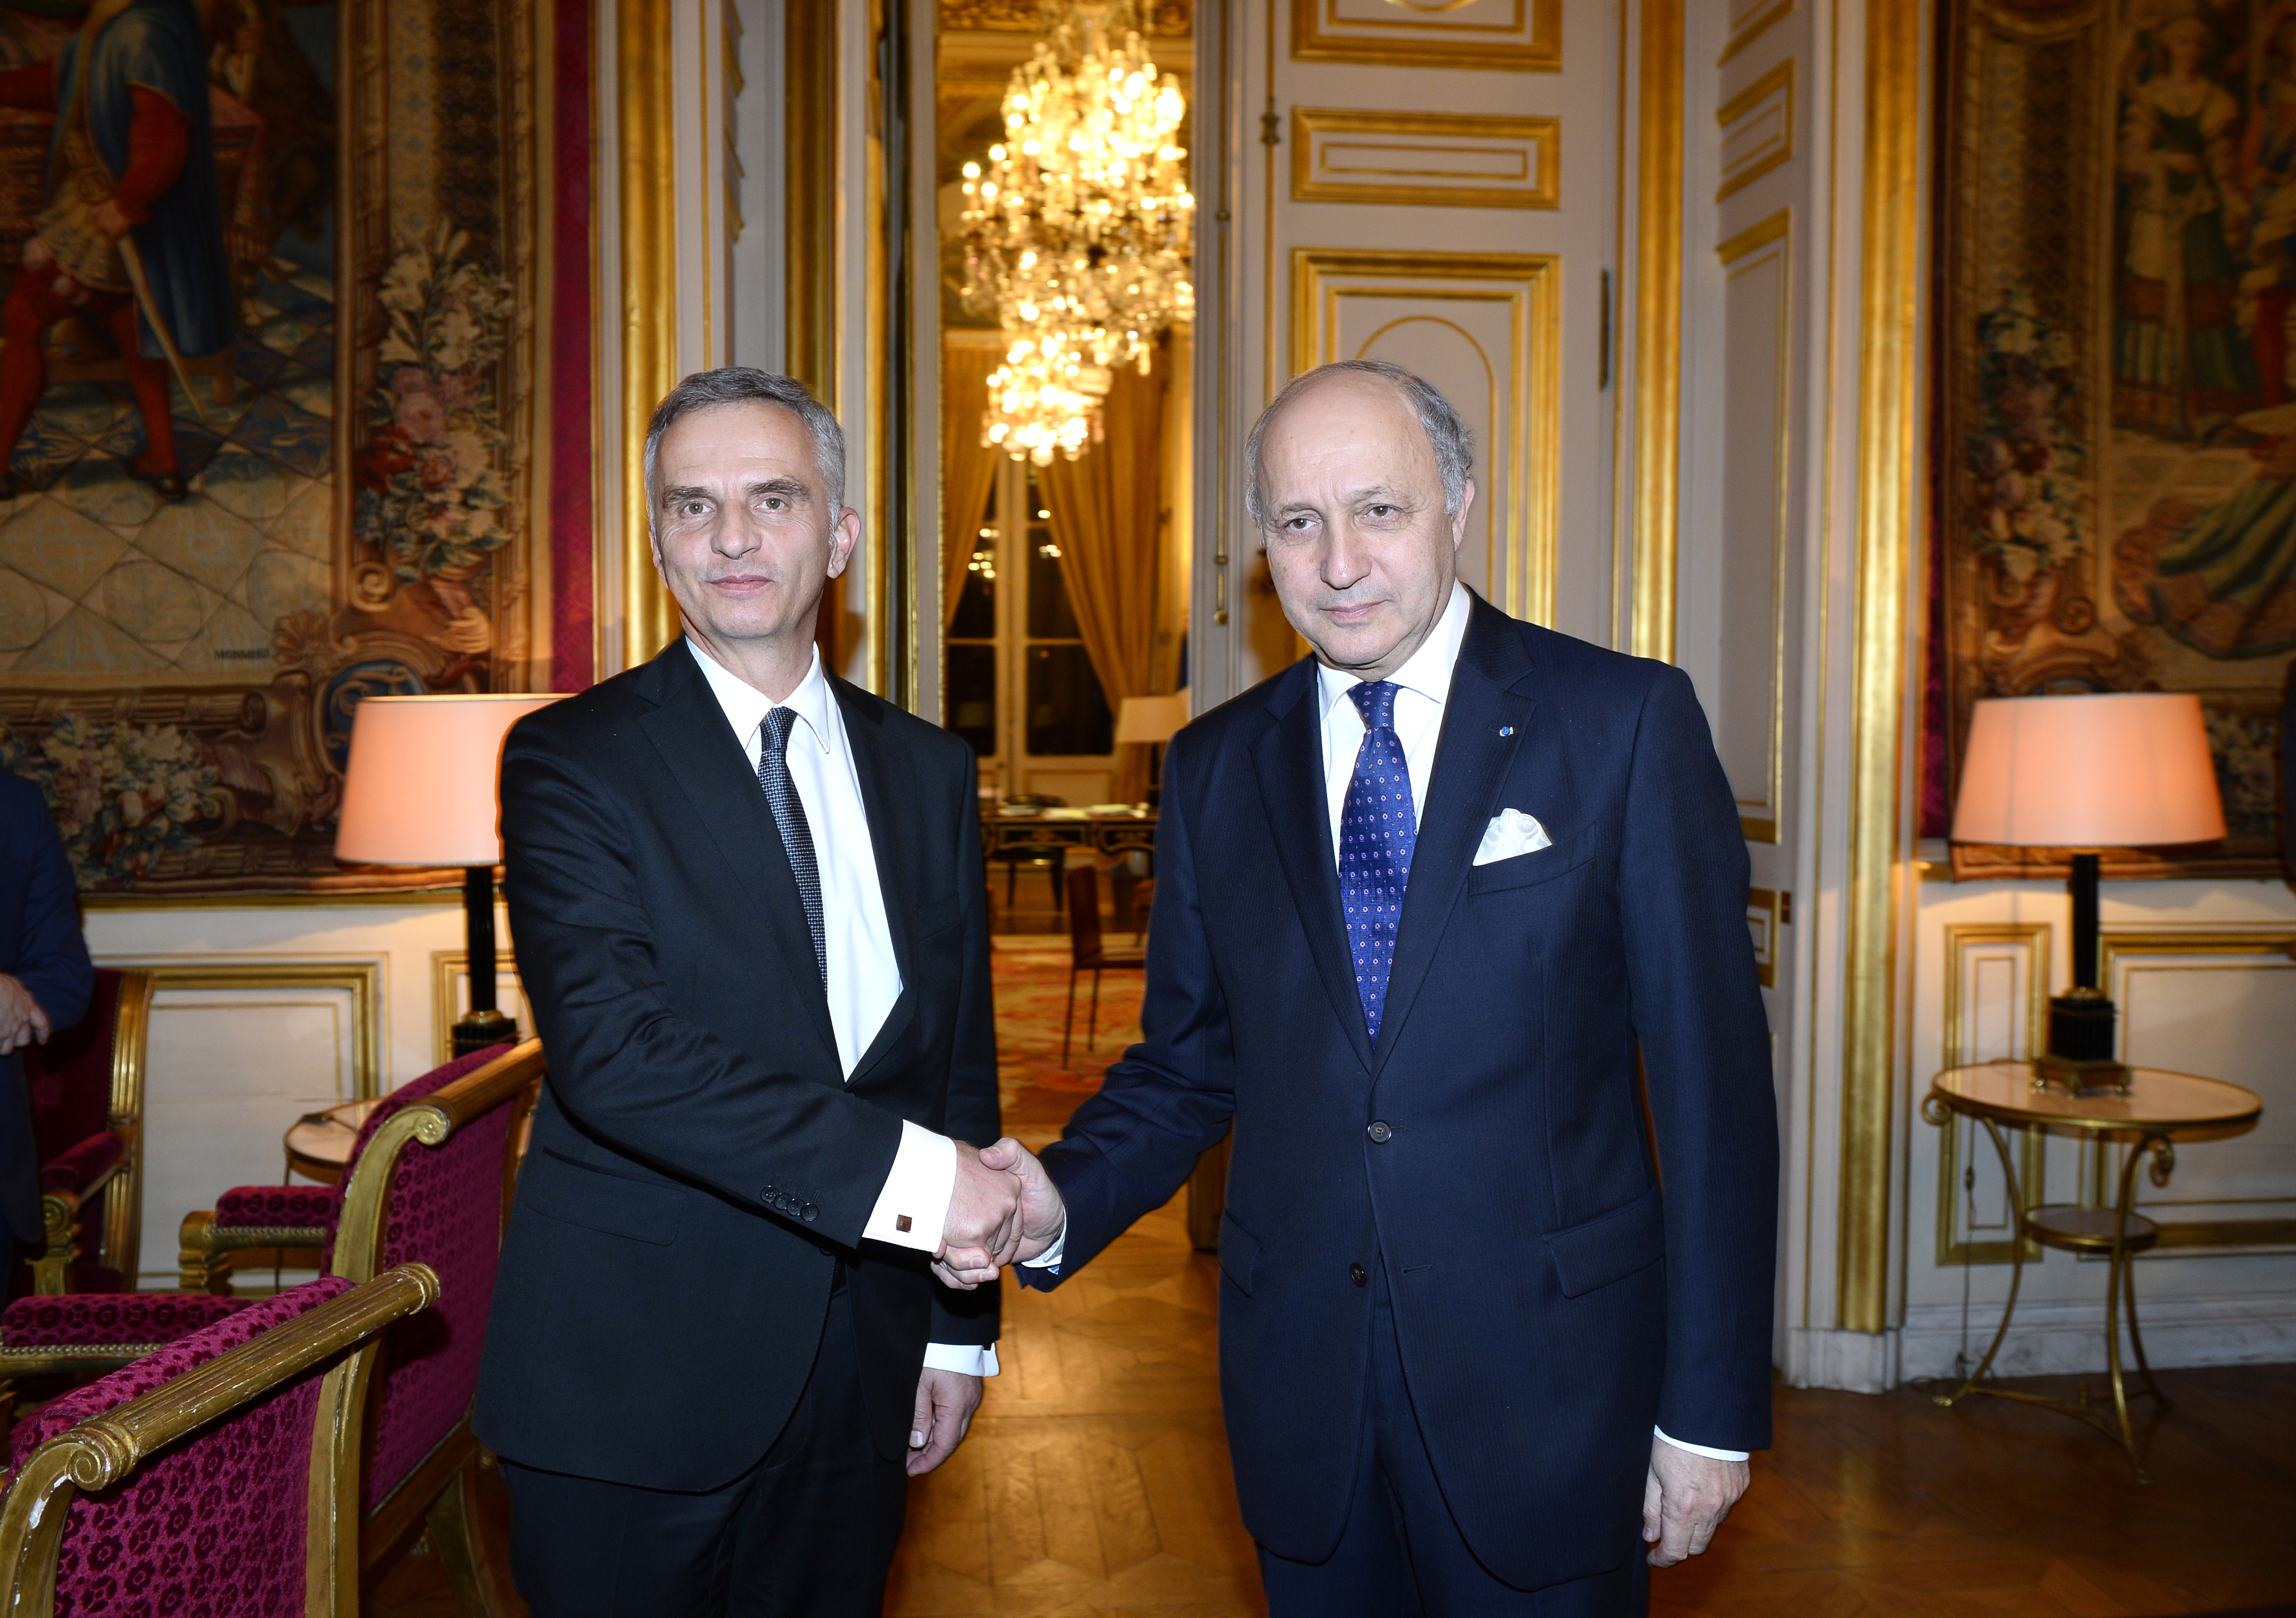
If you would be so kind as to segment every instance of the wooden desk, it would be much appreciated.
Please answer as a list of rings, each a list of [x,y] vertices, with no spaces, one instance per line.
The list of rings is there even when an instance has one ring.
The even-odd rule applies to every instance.
[[[2169,1409],[2145,1359],[2134,1307],[2133,1258],[2158,1240],[2159,1226],[2134,1211],[2135,1173],[2140,1161],[2151,1157],[2150,1177],[2156,1187],[2166,1187],[2176,1162],[2172,1138],[2180,1132],[2239,1130],[2261,1115],[2261,1099],[2242,1087],[2198,1076],[2146,1068],[2132,1069],[2128,1090],[2076,1091],[2040,1082],[2031,1062],[2002,1061],[1940,1072],[1922,1105],[1925,1120],[1942,1128],[1956,1112],[1982,1123],[2005,1170],[2014,1220],[2012,1285],[2000,1325],[1986,1353],[1960,1388],[1937,1400],[1948,1407],[1976,1392],[2054,1409],[2095,1426],[2120,1443],[2140,1481],[2150,1482],[2130,1424],[2120,1351],[2120,1321],[2125,1314],[2144,1392]],[[2103,1253],[2110,1258],[2106,1325],[2112,1414],[2089,1403],[2085,1385],[2076,1402],[1981,1384],[2014,1316],[2027,1240],[2066,1251]],[[2015,1170],[1998,1128],[2003,1123],[2130,1142],[2112,1209],[2070,1204],[2026,1207]]]
[[[982,834],[986,863],[1008,862],[1008,906],[1019,860],[1047,857],[1053,863],[1055,911],[1062,905],[1062,875],[1068,851],[1089,851],[1111,858],[1136,850],[1152,852],[1158,817],[1152,810],[1130,810],[1107,814],[1058,809],[1018,814],[985,810],[982,817]]]
[[[288,1180],[298,1175],[322,1184],[339,1184],[359,1132],[381,1096],[345,1103],[300,1118],[286,1131],[283,1140]]]

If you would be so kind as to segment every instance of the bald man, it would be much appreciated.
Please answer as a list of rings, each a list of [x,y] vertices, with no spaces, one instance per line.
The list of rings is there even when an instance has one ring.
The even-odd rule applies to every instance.
[[[1234,1129],[1220,1247],[1222,1397],[1244,1520],[1259,1542],[1272,1618],[1624,1615],[1647,1607],[1647,1568],[1700,1552],[1747,1482],[1746,1452],[1767,1444],[1777,1147],[1767,1024],[1743,913],[1750,869],[1733,799],[1690,682],[1681,672],[1508,618],[1461,584],[1456,563],[1475,495],[1468,434],[1436,389],[1393,365],[1349,361],[1292,382],[1254,427],[1246,453],[1249,499],[1283,611],[1315,653],[1180,732],[1166,760],[1143,1036],[1038,1162],[1008,1144],[983,1157],[1023,1177],[1022,1283],[1054,1285],[1178,1188],[1201,1151]]]

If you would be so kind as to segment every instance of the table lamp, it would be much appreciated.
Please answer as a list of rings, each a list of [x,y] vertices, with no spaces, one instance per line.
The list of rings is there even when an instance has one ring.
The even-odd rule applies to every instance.
[[[1144,743],[1151,746],[1150,799],[1152,805],[1159,794],[1160,755],[1156,751],[1190,720],[1188,694],[1185,689],[1176,694],[1127,697],[1121,701],[1114,740],[1119,743]]]
[[[2051,999],[2047,1050],[2035,1063],[2040,1079],[2079,1091],[2128,1087],[2128,1070],[2115,1056],[2115,1006],[2099,987],[2099,849],[2204,842],[2226,834],[2213,761],[2199,699],[2192,694],[2131,693],[1993,699],[1976,702],[1951,830],[1954,842],[2066,849],[2071,851],[2072,990]]]
[[[366,698],[357,704],[334,856],[341,861],[414,866],[461,866],[466,869],[463,893],[471,1006],[452,1029],[452,1054],[460,1055],[517,1038],[516,1022],[497,1010],[493,868],[499,861],[497,780],[504,737],[518,719],[559,699],[552,694],[455,694]]]

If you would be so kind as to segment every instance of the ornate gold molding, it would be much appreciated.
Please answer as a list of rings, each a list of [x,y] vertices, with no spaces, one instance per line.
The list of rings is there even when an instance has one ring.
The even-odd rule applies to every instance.
[[[622,531],[619,570],[623,621],[622,666],[636,667],[668,644],[678,629],[675,605],[652,563],[642,445],[654,406],[678,380],[672,6],[669,0],[615,0],[619,273],[617,308],[621,359],[619,428],[622,439]]]
[[[373,960],[327,961],[238,959],[184,961],[162,958],[126,961],[105,958],[98,964],[152,974],[157,990],[187,990],[241,991],[278,988],[341,990],[349,995],[352,1026],[352,1100],[379,1095],[382,1065],[381,1014],[382,964]]]
[[[1639,99],[1635,269],[1634,464],[1633,467],[1631,650],[1637,655],[1674,661],[1678,526],[1685,36],[1683,0],[1643,0],[1637,82]]]
[[[1446,16],[1475,5],[1475,0],[1454,0],[1431,5],[1422,0],[1392,5],[1395,15],[1340,17],[1337,0],[1293,0],[1292,55],[1296,60],[1394,66],[1400,64],[1488,70],[1558,71],[1562,69],[1562,0],[1521,0],[1484,6],[1475,16],[1503,15],[1505,21],[1472,21]]]
[[[2279,928],[2218,928],[2206,930],[2106,931],[2100,939],[2100,981],[2112,994],[2119,982],[2113,970],[2122,956],[2214,957],[2229,963],[2253,957],[2251,970],[2286,971],[2296,957],[2296,930]],[[2284,1250],[2296,1245],[2296,1220],[2284,1217],[2182,1220],[2150,1216],[2161,1227],[2158,1248],[2209,1250]],[[2103,1206],[2112,1205],[2111,1176],[2116,1165],[2102,1143],[2084,1147],[2091,1155],[2087,1201]],[[2124,1040],[2133,989],[2120,984]],[[2207,1205],[2224,1206],[2240,1201],[2265,1200],[2282,1206],[2288,1199],[2202,1199]],[[2138,1200],[2139,1211],[2180,1204],[2170,1201]]]
[[[455,981],[468,975],[468,957],[465,949],[431,950],[431,995],[434,1064],[443,1064],[453,1059],[452,1025],[456,1019]],[[506,949],[498,954],[498,967],[516,980],[515,960]],[[529,1017],[522,1020],[528,1035],[534,1033]],[[522,984],[512,990],[523,1002]]]
[[[837,407],[835,275],[837,251],[835,202],[838,94],[836,63],[837,15],[834,5],[799,3],[786,7],[784,30],[785,74],[784,182],[785,369],[833,411]]]
[[[1717,123],[1726,136],[1722,155],[1723,177],[1713,199],[1718,204],[1792,160],[1795,149],[1795,63],[1789,57],[1717,110]],[[1757,145],[1751,154],[1742,154],[1733,163],[1727,134],[1734,126],[1760,111],[1766,103],[1773,104],[1779,114],[1775,130]]]
[[[1773,448],[1775,497],[1771,535],[1768,715],[1765,726],[1763,795],[1759,802],[1737,800],[1742,835],[1746,841],[1777,844],[1783,802],[1787,697],[1786,619],[1792,349],[1792,209],[1782,209],[1720,243],[1714,251],[1725,273],[1725,322],[1728,323],[1730,289],[1741,274],[1755,274],[1769,264],[1776,265],[1777,340],[1773,383]]]
[[[1943,935],[1944,999],[1942,1066],[1971,1064],[1983,1058],[1967,1044],[1964,951],[1970,947],[2003,946],[2023,949],[2027,955],[2023,1040],[2004,1055],[2022,1060],[2045,1047],[2052,927],[2047,923],[1948,924]],[[1956,1220],[1963,1170],[1961,1143],[1964,1132],[1980,1126],[1962,1114],[1948,1117],[1940,1130],[1938,1187],[1936,1261],[1939,1265],[2007,1264],[2014,1261],[2014,1238],[1982,1241],[1964,1238]],[[2046,1133],[2040,1129],[2009,1127],[2020,1140],[2018,1188],[2028,1209],[2044,1201]],[[2043,1257],[2038,1242],[2027,1237],[2023,1260],[2035,1262]]]
[[[1908,591],[1921,576],[1915,513],[1920,345],[1923,9],[1895,0],[1867,0],[1865,22],[1866,103],[1859,297],[1857,575],[1854,606],[1849,820],[1845,923],[1846,959],[1836,1292],[1838,1326],[1876,1334],[1888,1327],[1898,927],[1901,846],[1903,731],[1908,647]]]
[[[1291,193],[1293,201],[1548,209],[1559,208],[1559,118],[1294,107]],[[1330,136],[1390,136],[1382,148],[1385,163],[1332,172],[1322,160],[1336,144]],[[1476,160],[1515,159],[1518,172],[1472,169]]]

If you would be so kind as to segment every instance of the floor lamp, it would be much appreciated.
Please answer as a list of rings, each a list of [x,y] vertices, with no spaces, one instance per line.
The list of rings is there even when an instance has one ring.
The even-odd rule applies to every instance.
[[[2116,1008],[2099,983],[2099,852],[2101,849],[2185,844],[2221,839],[2226,831],[2213,760],[2197,695],[2130,693],[1995,699],[1976,702],[1951,831],[1954,842],[2065,849],[2071,851],[2072,989],[2050,1001],[2048,1049],[2035,1062],[2039,1078],[2079,1091],[2128,1087],[2128,1068],[2116,1057]]]
[[[1154,808],[1160,795],[1160,746],[1189,721],[1189,694],[1184,690],[1176,694],[1127,697],[1121,702],[1114,738],[1119,744],[1146,744],[1151,748],[1148,801]]]
[[[503,739],[518,719],[558,698],[549,695],[474,694],[366,698],[355,709],[352,741],[334,856],[341,861],[411,866],[463,866],[470,1010],[452,1029],[452,1055],[458,1055],[517,1039],[516,1023],[497,1008],[493,869],[501,859],[496,787]]]

